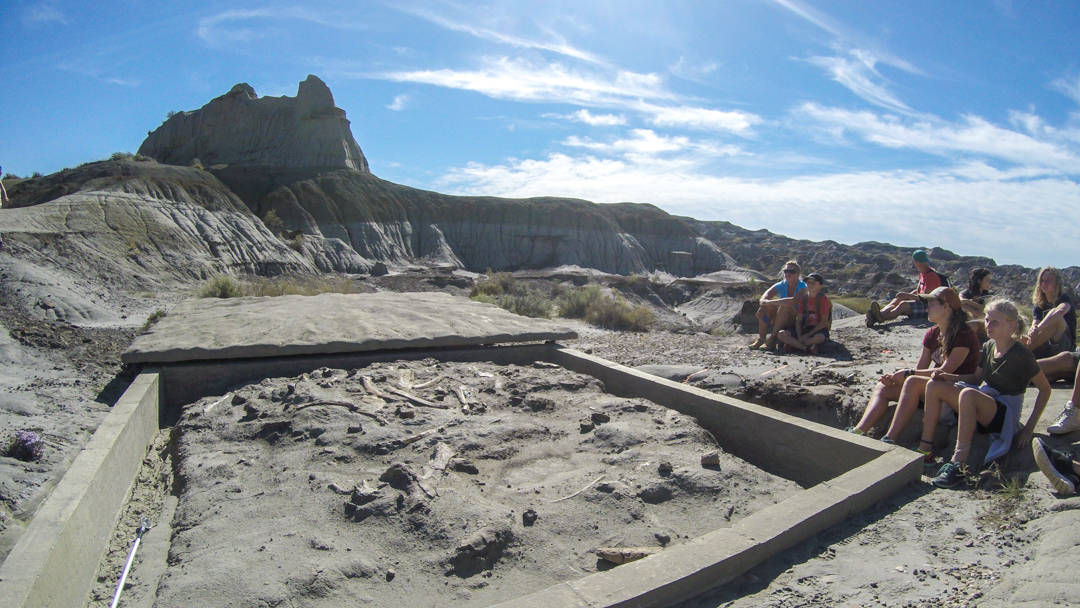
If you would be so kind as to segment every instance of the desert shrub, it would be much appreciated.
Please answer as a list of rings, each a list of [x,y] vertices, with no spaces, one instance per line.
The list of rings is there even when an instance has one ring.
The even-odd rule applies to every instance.
[[[11,173],[7,173],[5,174],[4,174],[2,179],[10,179],[14,180],[21,179],[21,177],[15,174]]]
[[[166,116],[166,120],[170,119],[175,116],[178,112],[174,110],[171,110],[167,112]]]
[[[598,285],[591,284],[583,287],[567,290],[559,296],[557,303],[560,317],[575,318],[584,319],[592,303],[606,296]]]
[[[553,307],[553,302],[536,291],[528,290],[522,293],[504,295],[498,298],[497,305],[516,314],[529,317],[534,317],[550,318]]]
[[[125,160],[129,160],[133,158],[133,154],[126,152],[118,152],[111,153],[110,160],[114,161]]]
[[[510,273],[506,272],[493,273],[490,269],[487,272],[487,278],[474,286],[470,293],[470,297],[478,295],[500,296],[506,294],[513,294],[517,289],[517,282]]]
[[[241,283],[232,277],[225,275],[216,275],[206,282],[199,293],[199,297],[206,298],[226,298],[239,297],[244,295]]]
[[[642,331],[651,326],[655,319],[653,314],[647,307],[641,306],[633,307],[620,297],[614,298],[607,296],[591,303],[585,317],[586,322],[608,329],[621,330]]]
[[[263,216],[262,220],[267,229],[274,235],[279,235],[284,231],[285,227],[284,223],[275,210],[271,209]]]
[[[166,312],[162,309],[157,309],[151,313],[139,331],[140,333],[144,333],[166,315]]]
[[[591,324],[610,329],[621,330],[644,331],[655,322],[655,316],[649,308],[644,306],[632,306],[621,297],[612,297],[604,292],[598,285],[591,284],[571,290],[558,300],[559,315],[568,318],[580,318]]]
[[[42,177],[42,173],[37,171],[35,171],[30,177],[34,179]]]
[[[154,159],[148,156],[140,154],[135,154],[132,159],[137,162],[155,162]]]
[[[5,451],[5,455],[11,457],[27,462],[41,460],[44,450],[44,442],[38,434],[32,431],[25,431],[21,430],[16,432],[15,438],[10,442]]]

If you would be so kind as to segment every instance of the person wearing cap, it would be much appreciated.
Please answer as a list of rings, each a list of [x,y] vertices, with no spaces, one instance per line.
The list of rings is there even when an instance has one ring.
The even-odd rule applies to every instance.
[[[758,335],[756,340],[748,346],[752,349],[761,348],[771,349],[775,344],[775,337],[778,332],[791,326],[795,318],[794,301],[799,292],[806,289],[807,285],[800,278],[801,269],[797,261],[790,260],[785,263],[781,272],[782,280],[774,284],[761,296],[755,316],[758,320]]]
[[[1049,382],[1040,369],[1033,354],[1019,339],[1024,335],[1024,321],[1013,302],[999,299],[986,305],[986,329],[990,338],[981,349],[978,367],[973,374],[960,374],[935,371],[926,387],[921,449],[932,450],[932,442],[941,409],[946,405],[957,413],[957,438],[951,459],[940,468],[931,483],[937,487],[954,488],[963,484],[966,476],[965,469],[974,433],[978,432],[990,435],[990,445],[983,461],[984,465],[1006,455],[1013,445],[1030,445],[1038,422],[1051,394]],[[1020,418],[1026,387],[1033,383],[1039,391],[1032,410],[1025,425],[1020,428]]]
[[[924,391],[932,373],[939,371],[961,374],[972,374],[977,368],[980,342],[969,324],[958,294],[951,287],[939,287],[929,293],[918,296],[927,308],[928,319],[935,324],[923,336],[921,354],[914,368],[901,369],[884,375],[880,378],[858,424],[849,430],[858,434],[867,434],[886,413],[890,402],[897,401],[898,405],[888,430],[881,440],[894,444],[910,421],[924,396]],[[923,451],[925,457],[930,455],[929,449]]]
[[[828,340],[831,317],[831,302],[823,292],[825,279],[818,273],[812,273],[803,278],[807,288],[799,292],[795,300],[796,319],[793,329],[782,329],[777,334],[777,340],[792,348],[816,354],[819,346]]]
[[[894,319],[902,315],[918,319],[927,319],[927,313],[926,306],[916,297],[921,294],[926,294],[941,286],[950,286],[947,277],[938,272],[930,266],[930,260],[926,251],[920,249],[913,252],[912,257],[913,263],[920,276],[915,289],[911,292],[900,292],[883,308],[875,301],[871,302],[870,308],[866,314],[866,326],[871,328],[875,324]]]

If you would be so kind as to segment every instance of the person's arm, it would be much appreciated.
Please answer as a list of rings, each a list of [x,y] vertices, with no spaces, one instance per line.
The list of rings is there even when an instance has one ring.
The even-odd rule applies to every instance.
[[[1037,424],[1051,395],[1051,387],[1044,373],[1040,370],[1031,380],[1038,390],[1038,394],[1032,411],[1027,422],[1014,441],[1014,446],[1018,447],[1028,445],[1031,441]]]
[[[968,355],[969,351],[969,347],[955,346],[949,353],[946,359],[941,365],[939,369],[942,371],[949,373],[954,372],[961,365]]]
[[[1069,302],[1063,302],[1047,312],[1040,321],[1033,323],[1028,335],[1032,335],[1037,331],[1039,327],[1052,322],[1056,319],[1061,318],[1068,313],[1071,308]]]
[[[759,304],[763,305],[767,302],[776,302],[775,297],[777,293],[777,290],[775,286],[770,286],[770,288],[763,294],[759,300]]]
[[[974,373],[961,375],[947,372],[937,369],[931,371],[930,375],[931,379],[952,382],[963,382],[977,386],[981,382],[983,371],[980,366]]]

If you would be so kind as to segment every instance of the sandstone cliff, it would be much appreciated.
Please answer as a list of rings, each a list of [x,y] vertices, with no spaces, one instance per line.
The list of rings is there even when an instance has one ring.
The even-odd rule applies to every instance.
[[[258,97],[252,87],[244,83],[235,85],[229,92],[211,101],[201,109],[176,113],[150,134],[140,147],[139,153],[167,164],[187,165],[198,159],[206,167],[221,165],[248,167],[317,169],[322,170],[345,169],[368,172],[368,163],[352,135],[344,111],[336,107],[330,90],[319,78],[309,75],[299,86],[296,97]]]

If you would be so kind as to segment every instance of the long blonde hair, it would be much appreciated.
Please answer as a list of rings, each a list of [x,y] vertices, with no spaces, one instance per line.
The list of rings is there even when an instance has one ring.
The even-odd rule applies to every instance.
[[[1043,309],[1056,305],[1059,298],[1062,292],[1062,279],[1060,271],[1054,267],[1046,266],[1039,270],[1033,291],[1032,300],[1033,304]],[[1041,280],[1044,275],[1052,276],[1054,280],[1053,297],[1051,298],[1044,293],[1041,287]]]
[[[1012,301],[1005,299],[996,299],[987,304],[986,309],[987,312],[993,310],[1001,313],[1011,320],[1017,325],[1012,337],[1017,341],[1025,334],[1025,321],[1020,315],[1016,306]]]

